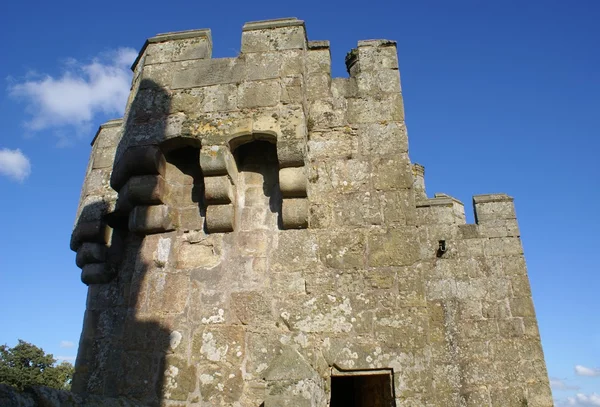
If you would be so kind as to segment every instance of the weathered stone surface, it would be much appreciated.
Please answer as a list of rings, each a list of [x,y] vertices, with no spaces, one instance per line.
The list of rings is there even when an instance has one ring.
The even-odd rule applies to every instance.
[[[204,178],[205,196],[206,201],[210,204],[226,204],[231,203],[234,198],[232,185],[229,176],[214,176]]]
[[[155,146],[140,146],[128,148],[115,164],[111,176],[111,185],[114,190],[119,191],[127,181],[131,177],[135,175],[160,174],[164,175],[166,163],[162,152]]]
[[[246,66],[244,62],[233,58],[222,58],[218,59],[196,60],[185,69],[174,73],[171,85],[171,89],[180,89],[232,83],[239,83],[245,75]]]
[[[284,168],[279,171],[279,183],[282,194],[285,198],[292,197],[306,197],[307,179],[304,167],[292,167],[290,168]]]
[[[395,43],[387,40],[363,40],[346,57],[350,78],[331,78],[331,60],[328,42],[307,42],[303,22],[293,18],[249,23],[244,26],[241,54],[235,58],[209,59],[211,44],[206,30],[161,35],[149,40],[136,64],[134,82],[125,120],[103,124],[94,142],[71,243],[85,283],[90,285],[73,389],[99,397],[125,395],[151,406],[325,406],[331,403],[332,375],[388,374],[393,383],[383,396],[387,404],[418,407],[551,406],[552,401],[512,197],[500,193],[473,197],[476,224],[466,225],[464,204],[446,194],[426,195],[424,167],[410,163]]]
[[[153,205],[151,206],[136,206],[132,211],[129,217],[129,231],[140,234],[148,234],[166,232],[174,229],[173,215],[167,205]]]
[[[82,268],[81,279],[83,283],[87,285],[94,284],[103,284],[107,283],[112,280],[115,276],[115,270],[111,268],[108,264],[104,263],[91,263],[85,264]]]
[[[101,263],[105,261],[106,257],[106,246],[100,243],[96,243],[84,242],[77,251],[76,262],[77,266],[81,268],[86,264],[93,263]]]
[[[280,99],[281,86],[278,80],[266,80],[262,81],[245,82],[238,87],[239,97],[239,108],[252,108],[273,106],[277,105]]]
[[[234,209],[233,205],[212,205],[206,208],[206,228],[210,233],[229,232],[234,229]]]

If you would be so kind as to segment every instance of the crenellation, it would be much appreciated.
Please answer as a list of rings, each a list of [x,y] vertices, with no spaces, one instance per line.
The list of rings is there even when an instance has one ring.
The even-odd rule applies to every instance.
[[[212,52],[212,38],[210,29],[198,29],[178,32],[159,34],[154,37],[147,39],[136,59],[132,65],[131,70],[135,72],[140,65],[147,65],[192,59],[210,59]],[[140,60],[144,63],[139,64]]]
[[[476,224],[466,224],[463,203],[444,193],[427,198],[423,167],[410,161],[395,41],[363,40],[346,57],[350,78],[332,78],[329,41],[308,41],[303,21],[292,18],[247,23],[243,28],[241,53],[237,57],[212,59],[210,29],[162,34],[148,40],[134,65],[134,80],[124,119],[103,124],[94,140],[71,242],[84,283],[90,285],[73,389],[111,397],[126,396],[150,406],[232,405],[325,407],[330,405],[336,376],[389,373],[394,388],[384,389],[387,404],[441,406],[508,406],[525,401],[532,407],[550,407],[552,402],[512,197],[504,194],[478,195],[473,198]]]

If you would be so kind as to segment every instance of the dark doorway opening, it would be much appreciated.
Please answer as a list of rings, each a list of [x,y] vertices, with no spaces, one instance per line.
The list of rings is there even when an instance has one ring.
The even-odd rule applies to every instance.
[[[331,376],[331,400],[330,407],[395,407],[393,392],[392,374],[380,371],[371,373],[365,371],[359,373],[351,372],[345,372],[344,374]]]

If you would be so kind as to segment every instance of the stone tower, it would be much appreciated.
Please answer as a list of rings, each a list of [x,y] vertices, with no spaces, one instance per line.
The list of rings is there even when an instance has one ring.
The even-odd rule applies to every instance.
[[[346,57],[349,78],[331,78],[329,42],[307,40],[303,21],[294,18],[246,23],[243,27],[241,53],[235,58],[211,59],[211,37],[209,29],[162,34],[147,40],[133,67],[134,79],[124,118],[102,125],[92,143],[92,151],[71,242],[84,284],[90,286],[73,387],[75,391],[112,397],[125,396],[144,405],[269,407],[290,406],[323,407],[444,406],[548,407],[553,405],[512,198],[504,194],[480,195],[473,197],[476,224],[466,224],[463,204],[449,195],[426,196],[423,166],[410,164],[395,42],[386,40],[361,41]]]

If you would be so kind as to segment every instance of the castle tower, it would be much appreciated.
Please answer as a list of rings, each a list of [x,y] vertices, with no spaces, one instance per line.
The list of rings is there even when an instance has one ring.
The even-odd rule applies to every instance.
[[[71,243],[84,283],[90,286],[73,387],[76,392],[128,397],[145,405],[271,407],[401,406],[548,407],[553,405],[512,198],[504,194],[474,196],[475,224],[466,224],[463,204],[449,195],[426,196],[423,167],[410,163],[395,42],[386,40],[361,41],[346,57],[349,78],[332,78],[328,41],[307,41],[304,22],[294,18],[246,23],[239,57],[212,59],[209,29],[157,35],[147,41],[133,67],[134,79],[124,119],[102,124],[94,140]]]

